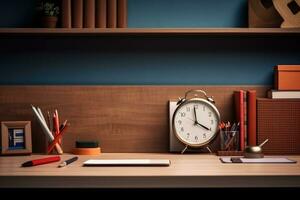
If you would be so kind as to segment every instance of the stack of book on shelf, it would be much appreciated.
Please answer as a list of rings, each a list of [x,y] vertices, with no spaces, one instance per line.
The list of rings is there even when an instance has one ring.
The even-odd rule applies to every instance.
[[[268,91],[268,98],[275,99],[299,99],[300,97],[300,65],[279,65],[274,68],[274,77],[275,89]]]
[[[241,91],[236,91],[235,90],[234,95],[235,113],[236,119],[240,124],[240,150],[243,151],[246,146],[251,145],[257,145],[256,126],[256,91],[254,90],[247,90],[249,91],[239,90]]]
[[[62,28],[127,28],[127,0],[62,0],[61,11],[62,24]]]
[[[267,139],[270,141],[264,146],[264,153],[269,154],[300,154],[300,78],[300,65],[279,65],[274,68],[275,85],[272,90],[268,91],[268,98],[257,98],[257,139],[259,143]]]

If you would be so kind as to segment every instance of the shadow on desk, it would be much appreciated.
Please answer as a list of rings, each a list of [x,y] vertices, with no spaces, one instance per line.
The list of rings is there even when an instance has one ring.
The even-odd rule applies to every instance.
[[[166,195],[166,199],[170,199],[171,196],[173,200],[174,199],[190,199],[195,197],[199,199],[206,197],[214,197],[218,198],[224,196],[225,199],[235,197],[244,197],[241,199],[247,199],[251,198],[260,199],[263,197],[271,198],[270,197],[274,196],[274,198],[281,197],[291,197],[295,194],[300,194],[300,188],[206,188],[180,189],[182,188],[174,189],[108,189],[43,189],[13,189],[0,189],[0,192],[2,196],[14,194],[14,197],[24,197],[24,195],[32,196],[33,194],[38,195],[43,194],[43,195],[47,194],[56,196],[59,195],[68,195],[68,199],[71,200],[69,197],[74,197],[74,199],[83,196],[86,200],[91,199],[94,197],[106,197],[104,198],[111,197],[123,198],[130,197],[130,199],[145,199],[145,197],[155,200],[161,199]],[[163,196],[156,196],[161,195]]]

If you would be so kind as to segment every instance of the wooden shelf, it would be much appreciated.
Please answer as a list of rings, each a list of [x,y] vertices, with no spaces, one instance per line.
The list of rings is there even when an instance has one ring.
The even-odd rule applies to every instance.
[[[31,35],[59,35],[63,36],[74,35],[82,36],[91,35],[99,36],[104,35],[132,35],[136,36],[153,35],[157,35],[161,36],[166,35],[166,36],[179,35],[177,36],[184,35],[300,35],[300,28],[291,28],[287,29],[275,28],[118,28],[111,29],[113,28],[99,28],[91,29],[87,28],[81,29],[75,28],[71,29],[59,28],[52,29],[44,28],[0,28],[0,35],[14,36]]]

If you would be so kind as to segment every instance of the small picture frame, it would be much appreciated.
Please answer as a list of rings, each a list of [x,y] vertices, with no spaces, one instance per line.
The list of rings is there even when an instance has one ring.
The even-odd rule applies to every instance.
[[[30,154],[32,153],[32,149],[31,128],[31,122],[29,121],[5,121],[1,122],[1,154],[4,155],[9,155],[26,154]]]

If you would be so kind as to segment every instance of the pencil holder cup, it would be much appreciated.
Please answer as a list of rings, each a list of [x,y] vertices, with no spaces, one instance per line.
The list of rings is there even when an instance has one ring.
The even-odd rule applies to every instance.
[[[221,130],[220,133],[221,150],[224,151],[238,151],[239,149],[239,131],[225,131]]]

